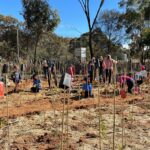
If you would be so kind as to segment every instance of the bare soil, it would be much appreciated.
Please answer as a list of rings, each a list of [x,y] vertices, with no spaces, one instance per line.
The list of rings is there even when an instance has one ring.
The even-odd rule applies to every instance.
[[[40,93],[36,94],[30,92],[30,88],[32,85],[32,80],[26,80],[21,83],[19,87],[19,93],[10,93],[13,89],[13,84],[6,89],[6,96],[0,100],[0,150],[10,149],[13,150],[59,150],[63,144],[64,149],[73,150],[100,150],[99,139],[101,139],[101,149],[107,150],[112,149],[113,144],[112,140],[113,134],[113,114],[114,108],[113,106],[114,102],[113,91],[114,87],[110,85],[106,87],[105,85],[100,85],[100,93],[97,86],[93,89],[94,98],[80,98],[78,93],[80,89],[77,85],[76,92],[69,94],[60,89],[55,88],[51,89],[48,89],[46,81],[42,81],[43,88]],[[150,149],[150,105],[149,82],[141,86],[141,93],[137,95],[128,94],[126,98],[122,99],[119,95],[115,97],[115,103],[116,107],[115,112],[116,116],[115,121],[115,149],[121,149],[123,144],[125,150],[146,150]],[[65,111],[64,116],[64,129],[62,134],[62,115],[63,107]],[[102,134],[98,134],[100,130]],[[98,122],[100,117],[100,123]]]

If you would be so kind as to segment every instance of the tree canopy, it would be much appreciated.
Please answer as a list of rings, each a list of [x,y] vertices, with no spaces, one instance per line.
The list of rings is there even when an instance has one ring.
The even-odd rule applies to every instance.
[[[46,32],[53,31],[54,29],[58,24],[60,20],[56,10],[52,10],[49,5],[47,1],[48,0],[22,0],[23,6],[23,16],[25,20],[27,27],[27,28],[32,36],[35,40],[34,60],[34,64],[36,63],[37,47],[39,40],[43,33]]]

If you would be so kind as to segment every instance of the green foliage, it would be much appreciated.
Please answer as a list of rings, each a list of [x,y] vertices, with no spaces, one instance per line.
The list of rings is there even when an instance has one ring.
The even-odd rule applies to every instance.
[[[104,120],[101,120],[100,127],[101,136],[104,137],[106,136],[107,128],[105,123]]]
[[[122,26],[119,21],[121,13],[115,10],[106,10],[105,12],[104,10],[98,18],[96,26],[98,26],[103,32],[107,37],[108,39],[106,43],[107,49],[106,53],[113,53],[111,52],[115,51],[115,44],[116,46],[121,44],[123,38],[121,37],[123,37],[122,30]]]
[[[150,28],[145,28],[142,33],[142,41],[144,45],[150,46]]]
[[[17,47],[16,34],[16,30],[19,23],[20,22],[16,19],[10,16],[5,16],[0,14],[0,55],[3,57],[7,57],[9,60],[9,57],[15,57],[17,51],[15,51],[16,47]]]
[[[0,128],[1,128],[7,124],[6,120],[5,120],[2,118],[0,118]]]
[[[26,22],[27,28],[34,34],[38,34],[42,33],[43,30],[48,31],[52,31],[56,27],[59,22],[59,18],[56,10],[54,11],[51,9],[50,8],[47,1],[45,0],[22,0],[23,6],[23,16]]]
[[[34,43],[35,48],[34,53],[34,63],[36,63],[37,49],[38,43],[44,32],[50,32],[54,30],[54,29],[58,24],[60,20],[56,10],[53,11],[50,7],[47,1],[48,0],[22,0],[23,8],[23,16],[25,20],[27,27],[27,28],[32,36],[35,40],[35,45]]]
[[[144,46],[149,44],[148,40],[149,36],[148,33],[145,33],[145,25],[144,22],[146,21],[144,20],[149,18],[149,11],[145,11],[148,10],[149,10],[150,6],[149,0],[121,0],[119,4],[121,6],[119,7],[125,8],[125,11],[120,18],[120,22],[122,22],[126,31],[126,35],[128,39],[130,42],[131,53],[130,54],[131,56],[140,57],[142,64],[144,61],[144,54],[145,54],[144,50]]]

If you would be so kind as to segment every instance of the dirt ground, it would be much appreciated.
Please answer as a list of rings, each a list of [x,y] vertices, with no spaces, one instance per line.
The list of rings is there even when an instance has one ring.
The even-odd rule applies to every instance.
[[[58,150],[62,148],[65,150],[97,150],[101,148],[103,150],[111,150],[113,146],[113,129],[114,117],[113,113],[114,109],[114,99],[115,101],[115,134],[114,138],[115,144],[115,149],[119,150],[123,149],[128,150],[150,150],[150,105],[149,82],[141,86],[141,93],[136,95],[128,94],[126,98],[122,99],[119,95],[114,97],[113,91],[114,87],[111,85],[100,85],[101,88],[95,87],[93,91],[95,97],[86,99],[79,97],[80,87],[76,85],[73,93],[69,94],[58,88],[48,89],[46,81],[42,81],[42,91],[37,94],[30,93],[30,88],[32,85],[32,80],[26,80],[21,83],[19,87],[19,93],[11,93],[13,88],[13,84],[6,89],[6,96],[0,99],[0,150],[10,149],[13,150]],[[64,115],[62,114],[64,109]]]

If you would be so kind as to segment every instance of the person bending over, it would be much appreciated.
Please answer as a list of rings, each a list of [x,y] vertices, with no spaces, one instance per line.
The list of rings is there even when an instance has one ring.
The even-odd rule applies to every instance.
[[[129,75],[121,75],[120,78],[120,84],[123,89],[124,85],[127,85],[128,89],[128,93],[131,93],[132,95],[132,90],[134,86],[134,80],[131,76],[131,74],[127,74]]]

